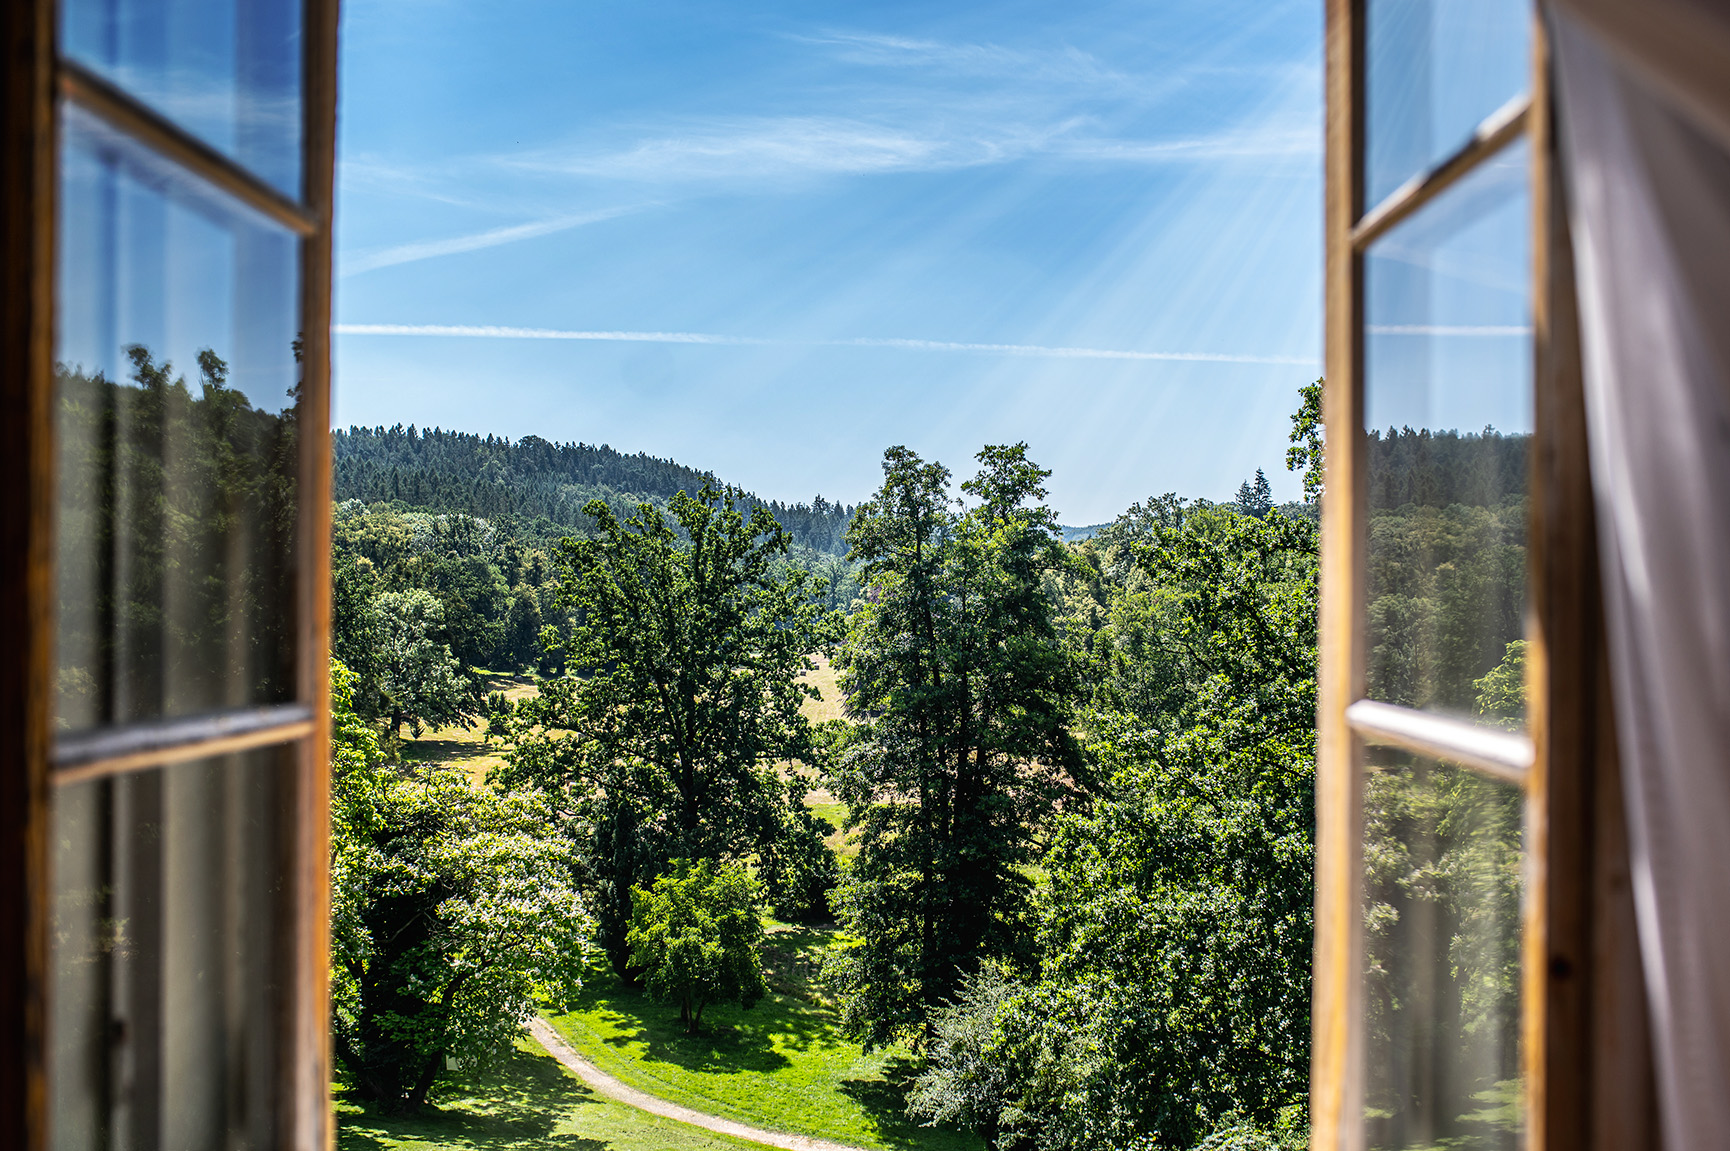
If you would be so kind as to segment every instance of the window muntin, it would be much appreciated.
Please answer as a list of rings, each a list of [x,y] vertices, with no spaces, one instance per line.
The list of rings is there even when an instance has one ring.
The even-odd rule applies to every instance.
[[[1514,1151],[1520,1144],[1522,1098],[1519,1054],[1523,796],[1521,789],[1444,763],[1385,749],[1372,749],[1364,787],[1366,1111],[1366,1145],[1377,1151],[1437,1147]]]
[[[63,55],[91,70],[232,159],[292,199],[300,199],[302,178],[302,4],[296,0],[66,0],[61,9],[61,44]]]
[[[60,493],[57,727],[69,731],[285,701],[294,694],[293,567],[298,460],[295,344],[299,289],[297,237],[175,171],[73,109],[63,119],[57,375]]]
[[[1364,162],[1365,207],[1371,207],[1460,148],[1495,111],[1527,90],[1529,83],[1531,10],[1517,0],[1367,0],[1363,10],[1366,23],[1366,144]]]
[[[1365,253],[1364,395],[1367,475],[1366,674],[1369,698],[1503,725],[1520,722],[1524,714],[1522,671],[1526,583],[1527,490],[1533,409],[1530,310],[1530,210],[1528,149],[1520,142],[1491,157],[1450,189],[1375,241]]]

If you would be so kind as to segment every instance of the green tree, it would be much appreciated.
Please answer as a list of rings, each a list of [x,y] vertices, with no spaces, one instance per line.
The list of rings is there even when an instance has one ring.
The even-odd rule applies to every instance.
[[[766,993],[759,953],[764,935],[752,881],[742,864],[677,860],[673,871],[660,877],[648,888],[632,889],[633,913],[627,938],[633,965],[642,971],[646,988],[653,997],[679,1001],[681,1022],[693,1033],[700,1030],[704,1009],[709,1003],[736,1001],[748,1009]]]
[[[652,881],[674,859],[743,860],[774,840],[787,817],[787,791],[773,766],[781,760],[814,758],[816,745],[799,703],[816,692],[800,677],[813,666],[807,655],[828,641],[833,625],[807,572],[778,564],[788,549],[787,533],[760,507],[746,520],[736,505],[737,492],[706,487],[695,498],[680,492],[669,501],[670,518],[646,503],[623,522],[600,500],[585,509],[597,524],[595,539],[562,541],[559,552],[561,602],[575,620],[562,654],[574,675],[542,682],[538,697],[498,711],[494,728],[508,744],[503,783],[536,788],[546,795],[572,835],[579,872],[594,898],[601,940],[620,973],[627,972],[631,888]]]
[[[332,811],[332,975],[335,1050],[360,1094],[389,1112],[420,1108],[448,1057],[479,1066],[506,1048],[541,996],[567,1000],[578,991],[589,923],[572,888],[561,880],[563,847],[544,830],[548,814],[532,797],[502,795],[473,787],[458,770],[424,767],[405,775],[383,766],[376,735],[353,709],[354,676],[338,662],[331,669],[333,734]]]
[[[540,634],[543,626],[543,619],[537,595],[531,587],[520,586],[512,593],[504,627],[500,651],[505,661],[514,669],[536,666],[541,656]]]
[[[1300,388],[1300,405],[1291,418],[1292,427],[1289,437],[1292,446],[1287,449],[1287,471],[1302,472],[1305,503],[1318,503],[1324,489],[1325,469],[1323,400],[1324,380],[1319,379]]]
[[[971,980],[939,1017],[929,1063],[909,1098],[917,1116],[965,1123],[1003,1148],[1076,1149],[1099,1147],[1299,1146],[1307,1063],[1312,890],[1317,530],[1312,518],[1270,513],[1264,520],[1168,498],[1139,504],[1093,542],[1089,561],[1068,575],[1069,631],[1087,665],[1092,705],[1081,721],[1090,755],[1109,778],[1088,807],[1068,804],[1055,820],[1039,907],[1037,963]]]
[[[1263,470],[1258,467],[1253,484],[1248,480],[1241,484],[1235,500],[1235,507],[1243,514],[1259,518],[1265,517],[1273,507],[1271,486]]]
[[[1047,577],[1068,564],[1052,512],[1041,504],[1047,473],[1026,459],[1025,444],[984,448],[979,473],[961,487],[975,502],[964,510],[950,501],[948,470],[900,446],[885,452],[883,487],[856,512],[848,537],[868,592],[836,660],[854,729],[830,782],[862,844],[835,899],[851,941],[832,956],[830,968],[847,1030],[872,1045],[925,1035],[931,1014],[983,960],[1022,954],[1027,950],[1035,835],[1059,800],[1071,793],[1081,762],[1067,725],[1077,688],[1073,665],[1059,639]]]
[[[839,882],[840,870],[835,853],[824,841],[835,828],[804,805],[802,795],[790,793],[781,828],[773,840],[759,851],[757,870],[767,904],[778,919],[790,922],[818,922],[830,919],[830,894]]]
[[[371,610],[379,712],[387,721],[386,732],[394,738],[406,722],[418,738],[423,728],[465,721],[474,715],[473,697],[448,646],[436,638],[443,626],[443,606],[429,591],[416,589],[405,592],[386,592],[374,598]]]
[[[1514,640],[1507,643],[1503,661],[1484,676],[1473,682],[1477,693],[1478,715],[1506,726],[1519,726],[1523,720],[1525,709],[1525,640]]]

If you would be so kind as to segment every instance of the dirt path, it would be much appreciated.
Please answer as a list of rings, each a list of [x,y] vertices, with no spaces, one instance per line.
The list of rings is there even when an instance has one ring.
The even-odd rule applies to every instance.
[[[528,1021],[528,1031],[545,1049],[598,1093],[652,1114],[731,1136],[790,1151],[864,1151],[854,1146],[800,1135],[773,1131],[702,1113],[655,1097],[631,1087],[599,1068],[572,1048],[547,1021],[537,1016]]]

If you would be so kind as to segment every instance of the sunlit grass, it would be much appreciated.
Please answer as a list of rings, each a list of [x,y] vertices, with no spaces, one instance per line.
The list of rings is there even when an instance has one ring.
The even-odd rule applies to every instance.
[[[917,1127],[904,1116],[904,1097],[912,1062],[904,1050],[869,1053],[838,1035],[834,1011],[821,999],[815,979],[817,955],[832,934],[828,929],[779,927],[770,935],[765,964],[774,992],[748,1011],[728,1004],[708,1007],[701,1034],[685,1035],[676,1008],[625,988],[608,972],[595,972],[573,1013],[551,1017],[554,1026],[577,1049],[609,1073],[647,1093],[699,1110],[759,1126],[877,1148],[971,1151],[982,1146],[976,1138],[954,1130]]]
[[[481,719],[469,727],[454,725],[425,730],[420,738],[404,737],[399,748],[399,757],[404,763],[415,762],[461,766],[475,784],[483,783],[490,769],[504,766],[505,761],[497,744],[489,744],[485,739],[486,723]],[[535,689],[532,672],[516,673],[481,670],[480,674],[485,682],[487,692],[503,692],[506,698],[514,701],[534,695]]]
[[[422,1114],[406,1117],[383,1117],[351,1100],[339,1084],[336,1103],[339,1151],[540,1151],[551,1147],[566,1151],[743,1151],[761,1146],[662,1118],[597,1095],[525,1035],[510,1057],[492,1072],[476,1075],[448,1071]]]

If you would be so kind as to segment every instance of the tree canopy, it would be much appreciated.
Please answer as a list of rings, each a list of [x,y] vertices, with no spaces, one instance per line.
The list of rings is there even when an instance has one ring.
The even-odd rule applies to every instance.
[[[497,710],[494,728],[509,742],[508,765],[498,776],[506,786],[532,786],[551,799],[574,839],[580,870],[596,894],[600,936],[619,970],[625,970],[632,888],[652,881],[675,859],[738,860],[774,842],[788,821],[789,789],[774,769],[776,761],[813,758],[816,744],[799,704],[814,691],[800,678],[834,627],[809,574],[777,563],[788,547],[787,535],[762,508],[744,518],[732,491],[705,488],[696,496],[676,493],[666,513],[647,503],[622,522],[601,502],[590,504],[598,537],[563,541],[555,558],[560,571],[560,601],[575,621],[561,654],[575,675],[543,681],[537,698]]]
[[[705,860],[676,860],[672,871],[657,878],[651,886],[632,889],[633,910],[627,938],[633,966],[640,970],[649,995],[679,1002],[681,1021],[691,1033],[701,1029],[703,1011],[709,1003],[736,1001],[748,1009],[766,993],[759,952],[764,934],[752,880],[742,864]]]
[[[925,1036],[933,1012],[982,961],[1019,954],[1027,943],[1036,835],[1060,800],[1073,794],[1081,761],[1067,722],[1079,688],[1043,581],[1067,564],[1053,514],[1041,504],[1047,472],[1030,462],[1022,445],[987,447],[979,453],[980,471],[961,487],[971,504],[953,502],[949,470],[902,447],[884,453],[882,488],[855,513],[849,536],[867,592],[836,658],[853,727],[830,787],[845,802],[861,848],[834,899],[850,942],[834,956],[828,973],[840,993],[844,1026],[870,1045]]]
[[[460,771],[429,766],[400,770],[383,765],[375,733],[353,710],[354,677],[342,664],[332,663],[332,974],[335,1050],[361,1096],[391,1111],[421,1107],[448,1057],[479,1066],[505,1050],[540,998],[568,999],[578,992],[590,923],[573,888],[564,880],[563,845],[546,831],[547,813],[532,796],[475,788]]]

